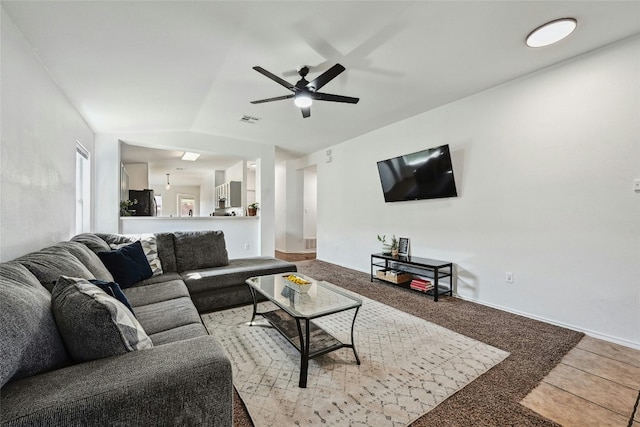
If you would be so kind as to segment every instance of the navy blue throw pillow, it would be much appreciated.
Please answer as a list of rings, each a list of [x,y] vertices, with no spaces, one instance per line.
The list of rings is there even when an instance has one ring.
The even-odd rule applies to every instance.
[[[98,252],[97,254],[114,278],[114,281],[118,283],[122,289],[130,287],[137,282],[149,278],[153,274],[148,261],[145,255],[140,240],[118,249],[106,252]]]
[[[109,295],[115,298],[126,306],[131,312],[135,317],[135,313],[126,296],[122,291],[118,283],[104,281],[96,279],[92,280],[89,280],[89,282],[99,287]]]

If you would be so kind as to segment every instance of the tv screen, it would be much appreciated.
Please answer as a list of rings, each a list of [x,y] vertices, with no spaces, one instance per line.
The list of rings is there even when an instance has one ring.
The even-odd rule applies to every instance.
[[[441,146],[381,161],[377,163],[385,200],[387,202],[454,197],[457,196],[449,145]]]

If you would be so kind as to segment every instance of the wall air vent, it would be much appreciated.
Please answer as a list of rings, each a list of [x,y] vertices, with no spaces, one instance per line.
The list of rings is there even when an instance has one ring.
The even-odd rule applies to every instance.
[[[261,119],[257,117],[247,115],[243,115],[243,116],[240,120],[240,121],[245,123],[254,124]]]

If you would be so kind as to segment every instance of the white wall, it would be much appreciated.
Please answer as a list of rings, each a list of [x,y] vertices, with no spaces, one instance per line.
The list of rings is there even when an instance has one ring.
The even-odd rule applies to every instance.
[[[245,195],[246,199],[246,204],[247,206],[256,202],[256,172],[255,168],[246,168],[246,191]]]
[[[162,195],[162,212],[160,216],[167,217],[178,217],[179,215],[178,205],[179,201],[178,198],[180,195],[184,196],[191,196],[195,199],[194,210],[194,215],[197,216],[200,211],[200,186],[187,186],[171,185],[168,191],[165,186],[151,186],[155,195]]]
[[[369,253],[379,251],[376,233],[410,237],[413,255],[454,261],[458,273],[457,294],[466,298],[588,332],[593,335],[640,348],[640,193],[633,192],[632,179],[640,177],[640,37],[636,37],[384,128],[334,147],[332,163],[318,162],[318,259],[369,272]],[[451,145],[459,198],[384,204],[376,161],[443,144]],[[506,271],[514,272],[515,283],[504,283]]]
[[[303,239],[317,237],[317,165],[319,158],[316,153],[309,156],[297,159],[283,160],[276,165],[276,186],[277,190],[276,197],[277,212],[276,219],[276,249],[282,252],[291,253],[313,252],[316,250],[307,250]]]
[[[287,196],[286,165],[286,161],[280,161],[275,166],[275,249],[282,252],[286,252],[286,237],[287,215]]]
[[[77,140],[90,151],[92,167],[95,159],[93,133],[51,78],[4,10],[0,8],[1,22],[1,93],[0,200],[0,261],[5,261],[63,240],[67,240],[75,234],[75,146]]]
[[[304,183],[303,206],[303,238],[307,239],[316,237],[317,221],[317,169],[315,165],[304,169]]]
[[[216,205],[214,201],[215,197],[215,172],[212,172],[207,178],[202,181],[200,187],[200,216],[208,216],[215,211]]]
[[[240,161],[225,170],[225,182],[235,181],[239,181],[244,182],[245,180],[245,167],[246,161]]]
[[[129,190],[142,190],[149,189],[149,168],[148,163],[129,163],[124,165],[126,171],[129,179]]]

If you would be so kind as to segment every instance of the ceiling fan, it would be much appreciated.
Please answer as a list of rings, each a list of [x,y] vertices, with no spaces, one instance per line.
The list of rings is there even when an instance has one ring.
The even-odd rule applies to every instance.
[[[359,101],[359,98],[323,93],[317,91],[345,70],[342,65],[336,64],[309,83],[305,78],[309,71],[307,66],[300,67],[298,73],[302,78],[294,85],[268,71],[256,65],[253,69],[293,92],[292,94],[253,101],[251,103],[256,104],[293,98],[296,106],[300,107],[303,117],[306,118],[310,116],[310,107],[314,99],[317,100],[339,102],[355,104]]]

